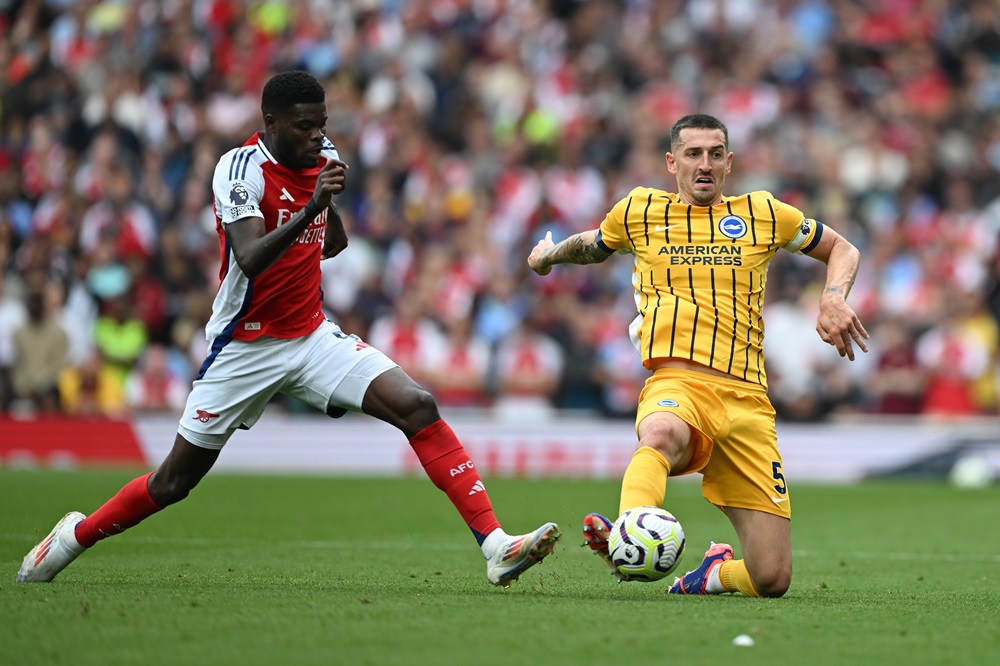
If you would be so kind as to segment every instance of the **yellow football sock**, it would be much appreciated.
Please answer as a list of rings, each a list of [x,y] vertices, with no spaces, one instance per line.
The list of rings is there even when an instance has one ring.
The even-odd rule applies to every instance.
[[[650,506],[661,507],[664,499],[666,482],[671,468],[669,462],[656,450],[647,446],[642,446],[636,450],[624,474],[621,489],[619,514],[626,510],[641,506]]]
[[[744,561],[742,560],[731,560],[725,561],[720,565],[719,574],[720,581],[727,592],[740,592],[746,596],[751,597],[759,597],[761,596],[754,586]]]

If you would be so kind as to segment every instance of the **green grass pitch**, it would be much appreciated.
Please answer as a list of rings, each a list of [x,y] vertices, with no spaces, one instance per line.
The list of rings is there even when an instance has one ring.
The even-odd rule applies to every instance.
[[[853,486],[793,485],[795,573],[792,588],[783,599],[750,599],[737,596],[675,597],[664,594],[665,584],[616,584],[596,557],[580,545],[579,522],[587,511],[615,512],[618,484],[610,481],[486,479],[497,513],[510,533],[526,531],[549,519],[560,523],[564,534],[553,555],[505,591],[488,585],[480,550],[444,496],[424,478],[390,479],[210,474],[187,500],[87,552],[51,584],[19,585],[14,580],[21,558],[68,509],[90,512],[136,473],[125,471],[0,471],[0,664],[214,664],[491,665],[633,663],[676,664],[993,664],[1000,645],[1000,487],[961,491],[939,483],[871,482]],[[666,504],[685,527],[688,544],[681,570],[695,567],[710,541],[735,538],[726,518],[702,499],[697,483],[671,482]],[[752,647],[734,646],[732,639],[743,633],[755,639]]]

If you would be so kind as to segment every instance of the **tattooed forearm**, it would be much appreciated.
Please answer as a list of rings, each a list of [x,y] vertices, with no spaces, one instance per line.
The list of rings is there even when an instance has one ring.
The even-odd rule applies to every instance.
[[[827,262],[827,278],[822,297],[832,297],[846,299],[850,292],[857,274],[860,258],[860,253],[852,244],[842,238],[838,238],[831,249]]]
[[[566,263],[583,265],[602,262],[612,255],[600,248],[597,243],[597,236],[595,232],[590,231],[576,234],[549,248],[543,253],[542,260],[548,265]]]

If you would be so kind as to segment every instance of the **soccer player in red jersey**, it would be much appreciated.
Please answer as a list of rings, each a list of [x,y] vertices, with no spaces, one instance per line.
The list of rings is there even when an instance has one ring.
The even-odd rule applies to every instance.
[[[344,189],[347,167],[325,134],[327,115],[324,87],[307,72],[289,71],[272,77],[262,91],[264,130],[221,157],[212,180],[221,255],[220,286],[206,330],[211,347],[189,394],[172,450],[156,471],[136,478],[89,516],[70,511],[25,558],[16,580],[23,582],[50,581],[87,548],[106,537],[120,533],[162,509],[185,498],[210,469],[234,431],[254,425],[275,393],[293,396],[337,418],[350,410],[363,412],[397,427],[405,434],[430,479],[445,492],[472,531],[486,559],[488,581],[503,587],[552,552],[560,530],[551,522],[526,535],[510,536],[502,529],[477,470],[450,427],[441,418],[434,398],[388,357],[326,319],[322,313],[320,260],[336,256],[348,243],[333,197]]]

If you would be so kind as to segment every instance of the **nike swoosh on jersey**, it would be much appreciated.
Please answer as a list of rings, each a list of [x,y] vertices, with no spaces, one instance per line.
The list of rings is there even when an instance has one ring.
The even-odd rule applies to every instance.
[[[788,501],[789,498],[779,498],[772,496],[772,501],[776,504],[783,502]]]
[[[671,229],[678,228],[682,226],[681,224],[675,224],[671,225],[666,225],[668,226],[658,225],[653,228],[655,232],[665,231]]]

